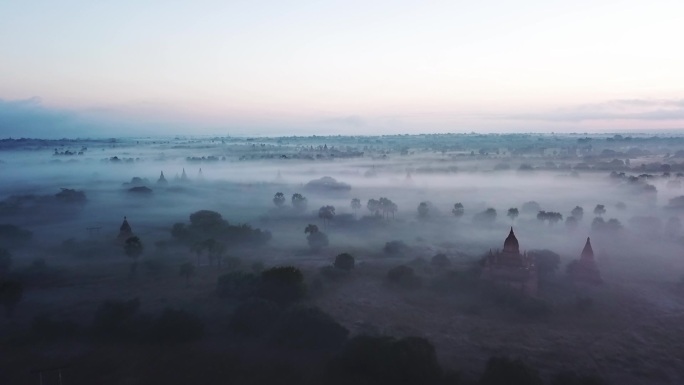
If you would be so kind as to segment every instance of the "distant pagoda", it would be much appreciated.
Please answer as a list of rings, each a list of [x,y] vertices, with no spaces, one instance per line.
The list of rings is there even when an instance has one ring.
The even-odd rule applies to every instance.
[[[168,184],[168,182],[165,177],[163,172],[162,170],[159,178],[157,182],[157,184],[164,184],[162,185]]]
[[[185,169],[183,167],[181,178],[180,176],[180,180],[181,182],[185,182],[189,181],[189,180],[186,173]]]
[[[490,251],[486,257],[482,274],[482,278],[487,280],[519,290],[525,294],[534,296],[537,292],[538,286],[538,281],[537,268],[532,257],[528,257],[526,253],[520,253],[519,243],[511,226],[509,234],[504,243],[503,250],[494,252]]]
[[[589,237],[588,237],[579,259],[571,262],[567,267],[567,273],[573,281],[589,283],[598,285],[603,282],[600,272],[595,261],[593,249]]]
[[[125,216],[123,222],[120,227],[120,231],[117,237],[117,241],[122,243],[124,242],[129,238],[134,236],[130,225],[127,220],[127,216],[126,218]]]

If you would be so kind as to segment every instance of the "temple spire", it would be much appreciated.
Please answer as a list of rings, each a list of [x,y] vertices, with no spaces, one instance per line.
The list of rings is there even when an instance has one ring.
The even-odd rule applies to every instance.
[[[503,251],[509,253],[514,253],[519,254],[519,244],[517,239],[514,233],[512,226],[511,227],[509,234],[504,243]]]
[[[586,259],[593,260],[594,258],[594,254],[593,249],[590,242],[590,238],[588,236],[584,247],[581,254],[581,259],[584,260],[588,260]]]

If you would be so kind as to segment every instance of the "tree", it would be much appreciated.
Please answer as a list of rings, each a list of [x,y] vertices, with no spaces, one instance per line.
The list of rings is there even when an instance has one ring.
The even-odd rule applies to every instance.
[[[577,220],[578,221],[582,220],[584,212],[583,208],[579,206],[576,206],[571,212],[571,216]]]
[[[305,234],[308,234],[307,239],[309,245],[312,250],[317,251],[324,247],[328,246],[329,243],[327,235],[319,230],[317,226],[309,223],[305,229]]]
[[[285,202],[285,196],[282,192],[278,192],[274,195],[273,202],[278,208],[279,208],[283,206]]]
[[[327,383],[395,385],[434,385],[442,383],[446,384],[451,382],[442,381],[442,373],[434,347],[428,340],[421,337],[406,337],[401,339],[385,336],[375,336],[359,335],[348,341],[338,358],[330,363]]]
[[[343,253],[336,256],[334,263],[335,268],[347,271],[354,269],[355,265],[355,261],[354,257],[347,253]]]
[[[427,202],[422,202],[419,204],[417,209],[418,213],[418,217],[424,219],[428,217],[430,213],[430,208],[431,204],[430,203],[426,201]]]
[[[257,295],[261,298],[283,305],[287,305],[302,299],[306,293],[306,288],[304,282],[304,276],[300,270],[291,266],[282,266],[280,267],[274,267],[266,270],[261,273],[261,278],[257,290]]]
[[[394,218],[394,215],[398,208],[398,206],[393,202],[387,198],[383,197],[382,197],[377,201],[378,203],[378,209],[382,212],[383,216],[384,217],[388,217],[390,213]]]
[[[138,257],[143,253],[144,249],[143,245],[139,237],[136,236],[128,238],[125,242],[124,249],[125,254],[129,257],[133,259],[133,263],[131,266],[131,272],[135,273],[137,266]]]
[[[294,193],[291,198],[292,206],[296,209],[300,211],[302,211],[306,209],[307,204],[307,200],[303,195],[299,193]]]
[[[577,228],[578,224],[578,220],[574,216],[570,216],[566,218],[565,223],[566,227],[570,230],[574,230]]]
[[[329,315],[325,313],[317,307],[296,305],[289,308],[283,315],[279,321],[275,326],[271,336],[271,342],[279,346],[294,349],[302,349],[315,350],[319,349],[328,350],[335,350],[342,346],[346,340],[349,331],[338,323]]]
[[[462,217],[464,214],[464,207],[462,203],[458,202],[459,203],[454,204],[454,208],[452,210],[453,215],[457,217],[458,218]]]
[[[533,250],[529,251],[528,255],[533,258],[537,267],[538,271],[541,275],[549,275],[554,273],[558,269],[560,262],[560,255],[550,250],[545,249],[541,250]]]
[[[517,208],[510,208],[507,213],[507,216],[512,220],[510,221],[515,221],[519,214],[519,212]]]
[[[185,277],[186,279],[186,287],[189,287],[189,280],[192,275],[194,275],[195,270],[195,266],[190,262],[186,262],[186,263],[181,264],[179,270],[179,275]]]
[[[351,201],[351,207],[355,212],[361,208],[361,203],[359,198],[353,198]]]
[[[381,209],[379,200],[373,199],[369,199],[367,203],[367,209],[373,214],[377,216],[380,216],[380,209]]]
[[[327,226],[327,223],[334,218],[335,214],[335,207],[333,206],[327,205],[329,206],[324,206],[319,209],[319,213],[318,214],[319,218],[323,219],[324,226]]]
[[[544,385],[537,371],[518,360],[512,360],[506,357],[491,357],[488,361],[486,365],[485,371],[479,381],[479,385]]]
[[[7,250],[3,248],[0,248],[0,277],[8,273],[11,267],[12,263],[12,254]]]
[[[593,211],[596,216],[602,217],[606,212],[605,206],[601,204],[597,204]]]
[[[6,281],[0,282],[0,304],[5,307],[7,318],[11,317],[17,304],[19,303],[23,296],[23,286],[21,282],[8,280]]]
[[[541,211],[541,206],[535,201],[528,201],[522,205],[522,212],[525,213],[536,213],[540,211]]]
[[[491,225],[495,222],[497,217],[497,211],[493,208],[489,208],[484,211],[477,214],[473,217],[473,222],[477,224],[486,225]]]

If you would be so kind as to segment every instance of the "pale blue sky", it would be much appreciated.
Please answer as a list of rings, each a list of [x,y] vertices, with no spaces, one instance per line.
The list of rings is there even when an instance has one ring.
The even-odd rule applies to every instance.
[[[137,132],[240,133],[249,134],[507,131],[570,131],[666,128],[684,128],[684,52],[682,48],[684,1],[396,1],[120,1],[114,2],[70,1],[0,0],[0,130],[8,132],[23,124],[46,126],[54,115],[62,127],[108,131],[119,127]]]

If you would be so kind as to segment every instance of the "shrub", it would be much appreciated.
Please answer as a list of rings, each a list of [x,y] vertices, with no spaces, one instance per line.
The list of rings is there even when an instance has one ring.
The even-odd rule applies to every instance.
[[[93,329],[95,333],[101,336],[112,338],[125,337],[129,337],[135,332],[134,317],[137,314],[140,304],[139,298],[126,301],[116,300],[105,300],[98,308],[95,313],[93,324]]]
[[[9,272],[10,269],[12,264],[12,256],[10,252],[8,250],[0,248],[0,276],[1,276]]]
[[[537,371],[518,360],[512,360],[506,357],[491,357],[488,361],[484,372],[479,382],[480,385],[544,385]]]
[[[343,345],[346,340],[349,331],[338,323],[331,317],[322,311],[318,307],[302,306],[294,306],[285,313],[274,329],[271,340],[275,345],[293,349],[336,349]]]
[[[355,265],[355,261],[354,257],[347,253],[343,253],[336,256],[334,263],[335,268],[347,271],[354,269]]]
[[[421,282],[418,276],[416,276],[413,269],[407,266],[402,265],[394,268],[388,271],[387,276],[388,281],[392,284],[400,287],[407,288],[416,288],[420,286]]]
[[[340,269],[333,266],[322,266],[319,271],[322,276],[330,280],[337,280],[342,279],[350,275],[350,271]]]
[[[202,338],[204,331],[204,326],[201,320],[195,315],[185,311],[166,308],[159,317],[155,319],[148,334],[151,341],[158,343],[184,343],[193,341]]]
[[[383,249],[383,251],[387,254],[401,254],[406,252],[410,249],[409,248],[404,242],[399,240],[394,240],[396,241],[391,241],[386,243]]]
[[[594,375],[580,375],[574,372],[570,371],[562,371],[553,376],[551,380],[550,385],[607,385],[606,381],[599,377]]]
[[[445,269],[450,267],[451,266],[451,262],[448,257],[444,254],[440,253],[432,257],[431,261],[431,265],[435,268],[440,269]]]
[[[20,302],[23,296],[23,284],[18,281],[9,280],[0,282],[0,304],[5,307],[7,317],[11,317],[17,304]]]
[[[400,384],[405,385],[427,385],[439,383],[442,376],[442,372],[436,357],[435,349],[428,340],[418,337],[408,337],[398,340],[392,337],[381,337],[359,336],[350,340],[345,346],[338,358],[333,361],[329,369],[329,376],[333,381],[337,379],[344,383],[350,383],[390,385]]]
[[[254,298],[248,300],[237,307],[229,323],[229,328],[235,332],[241,334],[253,336],[262,334],[270,329],[276,321],[281,311],[277,304],[266,300]]]
[[[275,267],[262,272],[258,290],[259,297],[269,300],[282,305],[286,305],[297,301],[304,297],[306,290],[303,280],[304,278],[300,270],[291,266],[285,266],[283,267]]]
[[[157,276],[163,273],[166,268],[166,264],[162,258],[150,258],[143,261],[143,266],[147,274],[151,276]]]
[[[217,284],[217,293],[219,297],[226,298],[230,297],[235,298],[247,298],[256,292],[259,280],[257,276],[253,274],[241,272],[229,272],[231,273],[224,274],[218,277]]]
[[[0,245],[11,247],[18,246],[22,246],[30,242],[34,234],[30,231],[22,229],[17,226],[9,224],[0,224]]]
[[[52,340],[72,337],[77,334],[78,329],[78,325],[70,321],[56,321],[46,314],[41,314],[34,318],[31,325],[31,332],[34,337],[40,340]]]

